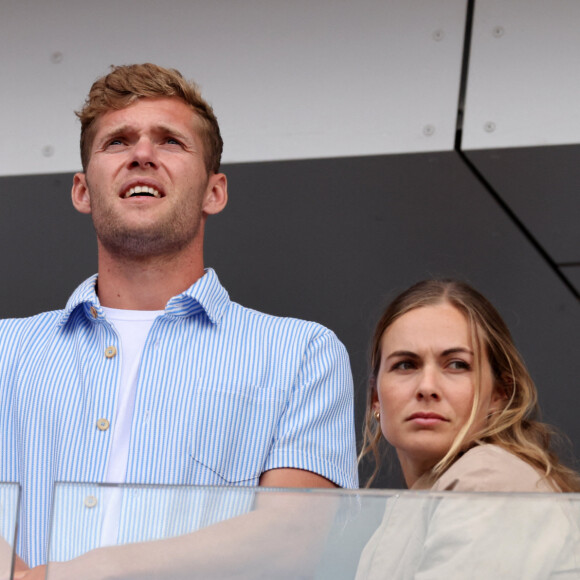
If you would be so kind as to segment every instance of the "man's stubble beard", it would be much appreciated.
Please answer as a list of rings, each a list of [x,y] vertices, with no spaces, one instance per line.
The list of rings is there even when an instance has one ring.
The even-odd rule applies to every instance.
[[[103,203],[98,195],[91,199],[91,205],[93,225],[100,243],[110,254],[126,259],[144,259],[152,257],[169,256],[178,252],[191,243],[199,233],[202,215],[201,204],[197,195],[195,199],[188,200],[188,204],[180,211],[176,206],[167,214],[149,226],[131,226],[124,222],[122,216],[115,212],[112,207]]]

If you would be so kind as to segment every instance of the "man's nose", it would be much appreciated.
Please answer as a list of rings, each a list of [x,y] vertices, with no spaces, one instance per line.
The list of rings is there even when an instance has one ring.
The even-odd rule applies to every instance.
[[[441,394],[439,382],[440,378],[437,369],[426,366],[422,370],[417,387],[416,395],[417,399],[427,399],[438,400],[441,398]]]
[[[130,165],[133,167],[157,167],[158,163],[156,149],[150,139],[142,137],[135,144],[132,150],[132,154],[130,160]]]

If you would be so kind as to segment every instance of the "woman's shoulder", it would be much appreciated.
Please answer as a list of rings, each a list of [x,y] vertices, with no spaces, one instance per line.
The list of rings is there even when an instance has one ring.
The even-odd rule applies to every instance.
[[[505,492],[550,492],[554,491],[550,485],[539,471],[519,457],[497,445],[487,444],[474,447],[465,453],[436,481],[432,488],[437,491],[448,490],[460,491]]]

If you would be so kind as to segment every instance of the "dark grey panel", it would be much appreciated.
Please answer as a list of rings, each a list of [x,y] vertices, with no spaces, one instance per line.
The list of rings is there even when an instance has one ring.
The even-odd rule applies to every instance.
[[[561,267],[561,271],[566,277],[574,286],[580,294],[580,264],[576,266],[571,266]]]
[[[215,267],[234,300],[263,311],[320,321],[336,331],[349,350],[355,378],[357,430],[360,434],[366,387],[368,342],[372,328],[388,298],[418,279],[434,275],[457,276],[472,282],[496,304],[505,317],[538,383],[546,418],[567,432],[580,452],[580,429],[575,412],[578,402],[580,311],[577,301],[469,171],[458,155],[447,153],[231,165],[224,167],[230,182],[230,202],[223,214],[211,218],[207,224],[206,263]],[[26,314],[62,306],[77,283],[95,270],[96,264],[92,227],[69,207],[70,175],[3,178],[0,183],[4,200],[1,229],[4,246],[5,283],[1,289],[0,315]],[[395,475],[389,476],[385,471],[378,484],[392,487],[400,483]]]
[[[374,323],[387,299],[413,282],[435,274],[467,279],[491,299],[505,316],[540,388],[546,417],[569,433],[580,451],[580,429],[576,415],[580,369],[580,310],[577,301],[454,153],[429,154],[234,165],[227,167],[230,186],[230,203],[223,214],[210,220],[207,231],[207,263],[215,267],[235,300],[261,310],[316,320],[334,329],[349,349],[357,393],[357,427],[359,434],[365,399],[368,343]],[[395,485],[396,478],[381,478],[381,485]]]
[[[17,177],[0,177],[0,197],[2,209],[0,216],[0,243],[3,250],[3,262],[4,276],[0,291],[0,317],[26,316],[41,311],[62,308],[72,291],[82,280],[96,271],[96,244],[90,217],[79,214],[73,209],[70,199],[72,174],[57,174]]]
[[[580,152],[580,145],[568,145],[566,146],[534,147],[464,152],[494,189],[548,253],[556,263],[580,262]]]

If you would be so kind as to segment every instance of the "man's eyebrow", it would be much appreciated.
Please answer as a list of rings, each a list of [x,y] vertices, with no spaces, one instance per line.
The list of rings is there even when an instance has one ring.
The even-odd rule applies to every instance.
[[[99,141],[106,141],[111,138],[120,134],[131,132],[133,130],[130,125],[124,124],[125,125],[120,125],[109,130],[100,137]]]
[[[153,132],[160,134],[170,134],[194,145],[194,140],[189,136],[178,129],[169,125],[164,124],[160,124],[153,127]],[[115,136],[122,134],[128,134],[138,131],[134,126],[128,124],[124,124],[112,128],[101,136],[100,141],[106,141]]]
[[[161,134],[169,134],[191,143],[194,144],[194,140],[191,136],[184,133],[175,127],[168,125],[164,124],[160,124],[155,126],[153,130]]]

